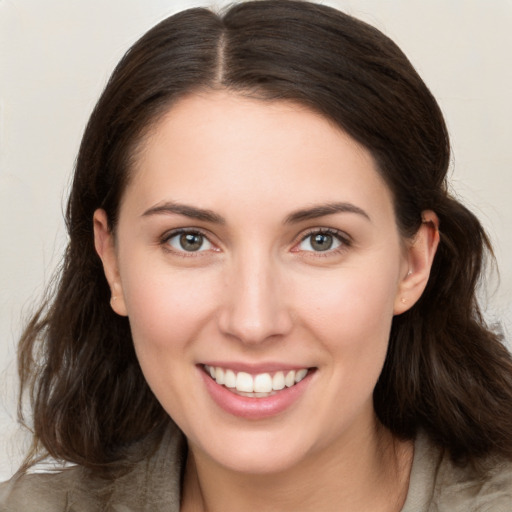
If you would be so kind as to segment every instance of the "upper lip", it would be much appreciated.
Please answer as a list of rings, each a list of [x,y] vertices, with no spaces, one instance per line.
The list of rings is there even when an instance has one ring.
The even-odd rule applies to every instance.
[[[206,365],[212,367],[219,367],[225,369],[230,369],[236,372],[245,372],[250,374],[271,373],[271,372],[284,371],[299,370],[305,368],[311,368],[311,365],[306,365],[274,362],[258,363],[258,364],[235,361],[206,361],[200,364],[203,366]]]

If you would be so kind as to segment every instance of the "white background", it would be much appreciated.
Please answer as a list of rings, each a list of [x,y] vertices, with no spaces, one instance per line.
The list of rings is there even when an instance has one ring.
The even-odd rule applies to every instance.
[[[35,304],[60,257],[65,241],[62,213],[68,184],[81,135],[88,116],[111,71],[126,49],[144,32],[167,15],[184,8],[212,3],[188,0],[0,0],[0,437],[0,481],[7,478],[19,463],[27,438],[16,427],[15,345],[24,319]],[[490,321],[500,319],[509,338],[512,330],[512,203],[509,199],[512,191],[512,30],[512,0],[334,0],[326,2],[375,25],[394,39],[409,57],[437,98],[445,114],[451,134],[454,153],[452,183],[459,196],[478,214],[489,231],[495,246],[501,273],[501,284],[487,300]],[[227,2],[216,2],[217,8]]]

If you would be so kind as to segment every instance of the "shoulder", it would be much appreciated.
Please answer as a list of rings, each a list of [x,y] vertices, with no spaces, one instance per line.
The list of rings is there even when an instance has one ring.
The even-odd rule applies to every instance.
[[[91,481],[83,478],[81,468],[69,468],[59,472],[27,474],[13,478],[9,481],[0,485],[0,512],[36,512],[61,511],[86,512],[100,510],[92,492],[85,492],[86,483]]]
[[[182,469],[186,455],[186,443],[181,433],[175,428],[169,428],[163,436],[156,451],[147,451],[147,444],[143,442],[134,447],[134,451],[142,455],[130,470],[115,478],[102,478],[79,466],[64,469],[58,472],[25,474],[13,477],[10,481],[0,485],[0,512],[95,512],[106,510],[121,510],[125,512],[133,512],[141,510],[151,510],[151,512],[177,512],[179,508]]]
[[[491,512],[510,512],[512,508],[512,461],[494,458],[484,461],[485,468],[477,468],[472,465],[462,467],[456,466],[446,457],[441,465],[437,474],[435,493],[435,499],[442,504],[448,510],[458,511]]]
[[[433,444],[423,433],[416,439],[414,460],[411,473],[409,493],[403,512],[438,512],[442,511],[459,512],[510,512],[512,508],[512,461],[494,457],[483,461],[479,468],[471,464],[460,466],[453,463],[447,453]]]

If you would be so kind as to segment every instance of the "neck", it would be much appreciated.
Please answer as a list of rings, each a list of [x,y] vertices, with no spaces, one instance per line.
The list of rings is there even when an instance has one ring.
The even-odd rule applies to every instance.
[[[247,512],[288,511],[349,510],[353,512],[361,512],[371,510],[375,512],[400,512],[406,498],[413,452],[413,443],[396,440],[386,428],[377,426],[372,432],[363,433],[359,438],[343,443],[339,448],[315,454],[295,467],[282,472],[256,475],[236,472],[220,467],[198,450],[190,447],[184,479],[182,505],[182,512],[214,512],[240,510]]]

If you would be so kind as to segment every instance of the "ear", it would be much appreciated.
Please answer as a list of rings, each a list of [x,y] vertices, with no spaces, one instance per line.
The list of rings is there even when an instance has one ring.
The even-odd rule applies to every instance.
[[[394,314],[397,315],[409,310],[418,300],[421,296],[427,284],[435,254],[439,243],[439,221],[437,216],[433,211],[427,210],[422,213],[422,224],[412,240],[407,242],[406,250],[408,267],[404,273],[399,284],[394,307]]]
[[[114,235],[108,224],[108,218],[106,213],[103,209],[99,209],[94,212],[93,220],[95,249],[102,261],[105,275],[110,287],[112,296],[110,302],[112,308],[118,315],[127,316],[127,314],[118,266]]]

